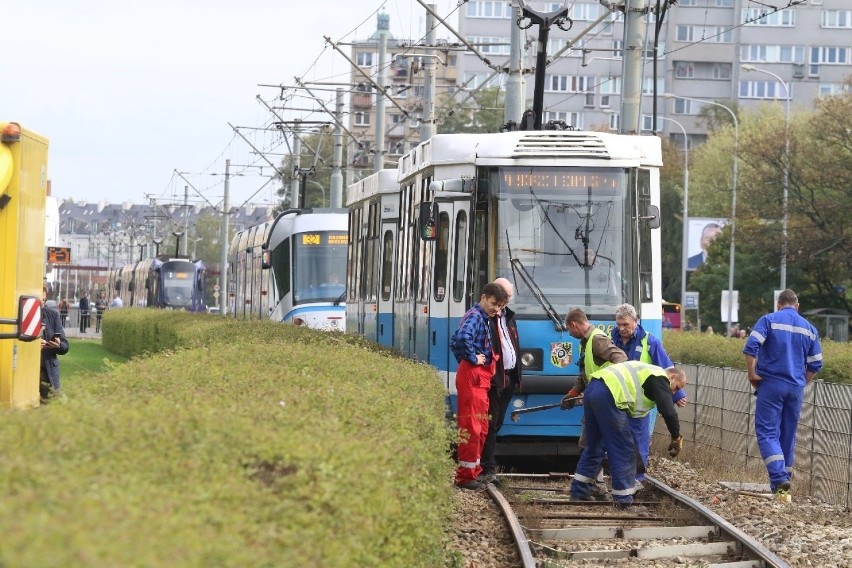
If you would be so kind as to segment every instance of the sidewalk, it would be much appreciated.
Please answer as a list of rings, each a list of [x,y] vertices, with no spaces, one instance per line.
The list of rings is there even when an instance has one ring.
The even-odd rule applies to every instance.
[[[96,327],[92,326],[87,329],[85,333],[81,333],[78,326],[73,326],[69,325],[65,327],[65,332],[66,338],[70,338],[93,339],[102,339],[102,335],[101,332],[95,332],[95,328]]]

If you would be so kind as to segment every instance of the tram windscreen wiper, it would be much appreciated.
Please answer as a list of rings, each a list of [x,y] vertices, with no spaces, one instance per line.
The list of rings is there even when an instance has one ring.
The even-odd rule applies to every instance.
[[[554,233],[557,237],[565,246],[568,250],[570,254],[581,268],[585,266],[585,262],[579,258],[568,242],[550,218],[547,209],[543,204],[541,199],[537,196],[531,186],[529,189],[530,193],[542,212],[544,219],[553,230]]]
[[[567,329],[558,314],[522,263],[519,258],[513,258],[511,254],[511,250],[509,250],[510,263],[513,269],[517,270],[525,284],[529,287],[545,312],[554,323],[557,331],[566,331]]]

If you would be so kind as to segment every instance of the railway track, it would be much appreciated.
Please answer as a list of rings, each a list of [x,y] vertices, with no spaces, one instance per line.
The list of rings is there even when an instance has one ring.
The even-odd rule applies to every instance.
[[[494,484],[488,486],[488,492],[506,518],[525,568],[552,568],[617,563],[621,565],[650,566],[696,566],[720,568],[784,568],[790,565],[764,546],[691,498],[650,477],[646,477],[645,488],[637,492],[634,505],[624,510],[615,509],[608,495],[606,501],[578,502],[570,500],[568,489],[571,479],[569,474],[550,473],[546,474],[502,474],[499,490]]]

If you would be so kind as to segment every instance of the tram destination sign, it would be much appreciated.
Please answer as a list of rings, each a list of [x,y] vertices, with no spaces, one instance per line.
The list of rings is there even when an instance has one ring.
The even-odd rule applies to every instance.
[[[511,191],[522,190],[526,191],[530,189],[537,190],[598,190],[615,191],[624,185],[625,175],[623,170],[608,168],[609,169],[598,168],[592,169],[535,167],[537,168],[501,168],[501,184],[503,189]]]
[[[46,254],[47,262],[53,264],[71,264],[71,251],[70,247],[46,247]]]

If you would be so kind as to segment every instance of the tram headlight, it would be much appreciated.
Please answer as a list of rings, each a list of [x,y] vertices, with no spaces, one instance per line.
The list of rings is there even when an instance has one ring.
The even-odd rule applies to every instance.
[[[537,371],[543,370],[543,351],[540,349],[520,349],[520,360],[524,370]]]

